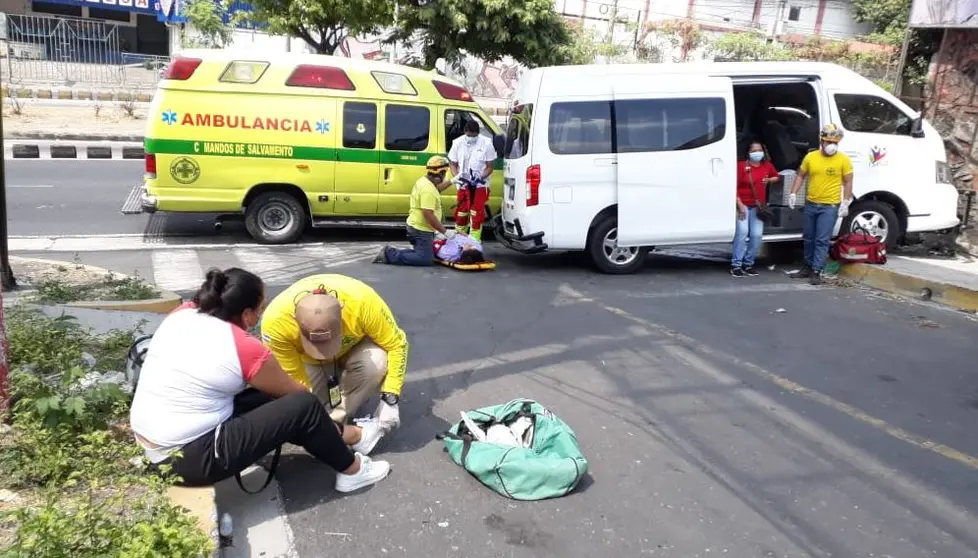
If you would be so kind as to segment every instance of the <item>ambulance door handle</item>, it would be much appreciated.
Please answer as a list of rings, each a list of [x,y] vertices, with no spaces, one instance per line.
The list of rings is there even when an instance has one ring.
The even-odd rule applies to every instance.
[[[389,168],[385,168],[384,173],[384,180],[386,184],[390,184],[392,175],[393,169],[388,167]]]

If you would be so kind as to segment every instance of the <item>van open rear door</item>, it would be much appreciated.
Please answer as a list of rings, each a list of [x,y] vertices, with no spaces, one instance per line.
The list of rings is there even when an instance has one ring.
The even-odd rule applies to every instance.
[[[736,165],[737,157],[732,81],[728,78],[678,75],[616,77],[613,84],[617,161],[618,240],[619,246],[647,246],[704,242],[730,242],[735,228]]]

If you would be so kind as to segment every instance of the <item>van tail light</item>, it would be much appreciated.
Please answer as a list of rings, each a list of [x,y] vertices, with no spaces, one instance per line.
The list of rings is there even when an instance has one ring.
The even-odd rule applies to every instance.
[[[163,79],[180,80],[186,80],[191,77],[202,62],[202,59],[178,57],[171,61],[163,75]]]
[[[318,88],[351,91],[356,89],[350,78],[343,69],[334,67],[314,65],[298,65],[286,81],[286,86]]]
[[[526,206],[529,207],[537,206],[539,203],[539,190],[541,179],[541,170],[540,165],[533,165],[528,167],[526,173],[527,192],[526,201]]]
[[[472,95],[464,88],[459,86],[436,80],[432,80],[433,85],[442,97],[449,100],[466,101],[473,101]]]
[[[145,173],[147,178],[152,179],[157,179],[157,163],[155,154],[145,153]]]

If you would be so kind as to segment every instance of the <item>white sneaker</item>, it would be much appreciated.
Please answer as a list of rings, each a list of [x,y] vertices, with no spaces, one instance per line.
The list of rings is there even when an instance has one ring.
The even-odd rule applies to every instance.
[[[335,488],[338,492],[345,493],[352,492],[376,483],[382,480],[388,476],[391,470],[390,464],[386,461],[375,461],[368,457],[358,452],[357,455],[360,461],[360,470],[354,474],[337,473]]]
[[[366,455],[371,453],[385,433],[376,418],[365,418],[356,420],[356,425],[361,428],[361,440],[352,446],[353,451]]]

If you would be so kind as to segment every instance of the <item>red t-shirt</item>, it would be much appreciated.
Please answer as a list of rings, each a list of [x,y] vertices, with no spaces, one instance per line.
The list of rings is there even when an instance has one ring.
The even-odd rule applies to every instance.
[[[760,198],[760,203],[766,203],[766,198],[767,186],[761,181],[765,178],[776,178],[780,176],[775,168],[769,161],[765,160],[755,167],[746,161],[738,161],[737,184],[737,195],[741,202],[748,207],[754,206],[755,198],[751,185],[750,178],[752,176],[755,190]]]

